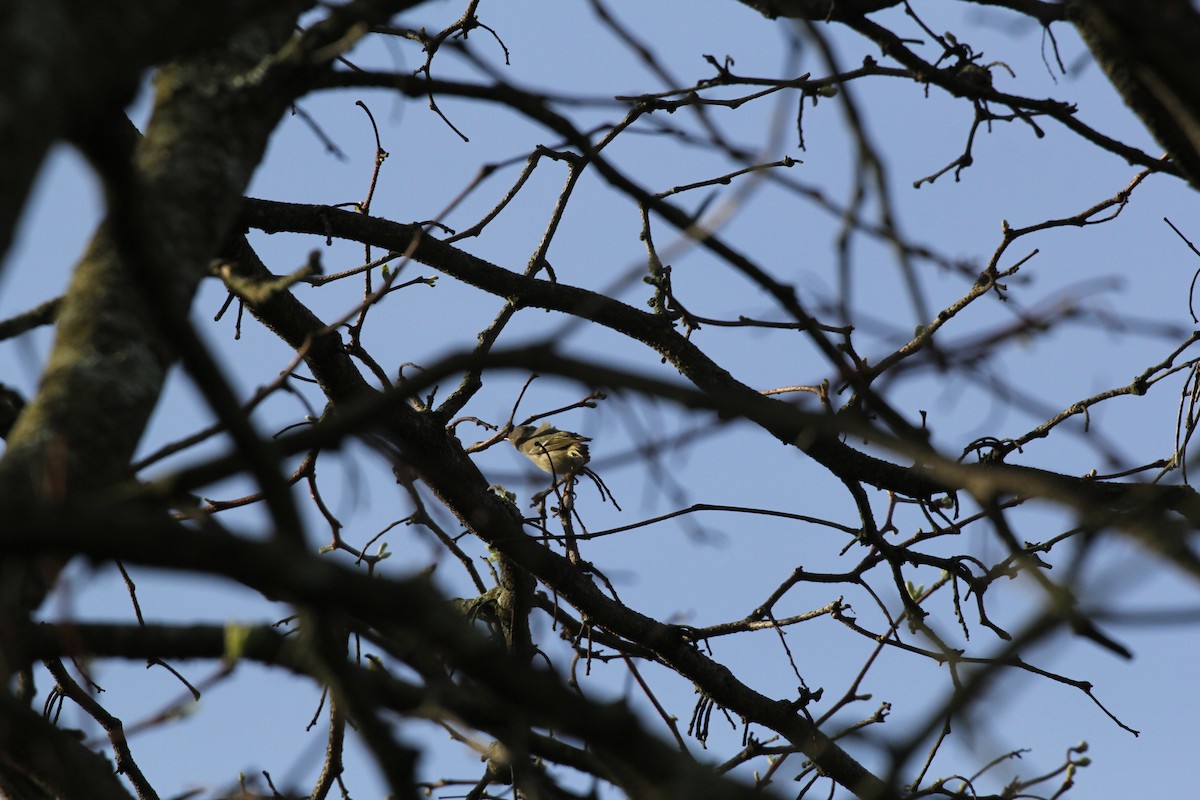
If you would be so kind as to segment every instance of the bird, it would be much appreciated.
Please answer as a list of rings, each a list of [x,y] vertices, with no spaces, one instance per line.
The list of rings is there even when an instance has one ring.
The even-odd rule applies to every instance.
[[[516,427],[507,437],[514,447],[528,458],[543,471],[559,476],[572,475],[581,471],[590,459],[588,443],[592,439],[573,432],[560,430],[544,422],[538,427],[524,425]]]

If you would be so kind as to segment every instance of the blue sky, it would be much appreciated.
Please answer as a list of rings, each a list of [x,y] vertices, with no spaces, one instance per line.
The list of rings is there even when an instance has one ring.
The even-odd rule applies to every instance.
[[[1081,691],[1014,672],[996,684],[969,723],[960,723],[930,774],[966,773],[1011,749],[1031,751],[997,776],[1040,774],[1058,764],[1065,749],[1086,738],[1094,764],[1079,775],[1078,797],[1143,793],[1150,775],[1160,796],[1183,796],[1199,698],[1190,688],[1199,641],[1195,627],[1111,624],[1109,630],[1137,653],[1133,663],[1061,635],[1025,655],[1031,663],[1094,684],[1098,698],[1141,736],[1118,729]],[[851,87],[888,169],[891,196],[907,237],[980,269],[1000,241],[1002,219],[1017,227],[1077,213],[1126,187],[1137,171],[1046,120],[1042,140],[1021,123],[1001,123],[977,137],[972,168],[916,190],[911,184],[959,155],[970,123],[968,107],[899,80],[882,78]],[[463,142],[420,102],[369,91],[321,94],[300,103],[348,156],[333,158],[298,116],[283,119],[249,194],[284,201],[336,204],[363,198],[374,154],[371,130],[355,99],[369,103],[388,151],[372,213],[402,221],[431,219],[485,163],[512,159],[556,137],[507,112],[444,98],[438,104],[471,141]],[[770,508],[855,524],[853,505],[838,483],[802,456],[750,427],[627,396],[613,396],[594,410],[569,412],[557,422],[593,437],[594,463],[621,502],[621,513],[582,489],[580,511],[591,531],[626,524],[694,502]],[[1187,287],[1197,263],[1161,219],[1167,215],[1196,241],[1200,202],[1178,179],[1152,175],[1113,223],[1048,232],[1016,243],[1004,264],[1039,250],[1012,282],[1009,304],[985,298],[944,332],[949,343],[1037,309],[1067,302],[1188,330]],[[700,626],[741,618],[795,568],[844,570],[855,556],[837,557],[845,536],[820,526],[715,512],[588,542],[584,554],[611,578],[624,601],[647,614]],[[249,665],[241,665],[186,716],[132,739],[134,755],[165,796],[192,786],[218,787],[259,769],[306,786],[319,767],[324,735],[304,730],[318,703],[312,687]],[[664,88],[581,5],[524,0],[482,9],[512,55],[502,74],[518,84],[595,98]],[[1051,334],[1008,345],[991,370],[1053,412],[1131,378],[1170,352],[1174,340],[1097,322],[1087,315]],[[101,212],[96,183],[77,155],[60,148],[48,162],[0,281],[0,318],[59,295]],[[781,28],[737,3],[708,0],[687,5],[614,3],[613,8],[684,84],[710,76],[703,54],[732,57],[738,75],[778,75],[786,58]],[[1043,65],[1040,32],[1007,26],[1004,14],[957,14],[942,3],[926,19],[934,30],[951,30],[1017,74],[995,71],[997,85],[1014,93],[1076,101],[1082,121],[1153,154],[1159,150],[1093,66],[1055,80]],[[836,297],[836,217],[763,181],[736,207],[721,232],[817,309]],[[605,291],[642,308],[647,295],[637,209],[591,176],[584,176],[548,256],[561,281]],[[366,333],[368,349],[390,370],[468,348],[502,303],[444,278],[391,295]],[[763,162],[787,155],[803,160],[785,175],[844,203],[851,187],[853,148],[836,98],[805,109],[805,151],[796,148],[794,127],[772,137],[773,122],[795,117],[794,93],[732,110],[713,108],[710,116],[734,141],[762,150]],[[926,410],[936,440],[952,454],[977,436],[1019,436],[1045,418],[1008,406],[983,382],[929,372],[888,387],[888,399],[913,422]],[[1123,539],[1101,546],[1080,589],[1085,606],[1112,610],[1198,609],[1197,587]],[[919,320],[889,249],[859,238],[853,249],[856,347],[874,361],[904,342]],[[693,339],[742,381],[758,388],[818,383],[829,368],[800,338],[706,326]],[[359,544],[408,511],[384,464],[360,447],[322,457],[322,491]],[[671,253],[675,287],[692,311],[708,316],[782,318],[765,293],[661,224],[655,242]],[[165,621],[273,620],[286,614],[236,587],[134,569],[146,616]],[[196,301],[193,317],[246,397],[290,362],[288,349],[250,320],[234,342],[232,316],[212,324],[225,292],[210,280]],[[1090,420],[1132,464],[1170,455],[1182,375],[1143,398],[1106,402]],[[900,738],[950,686],[944,669],[909,655],[888,651],[863,684],[874,700],[857,706],[863,717],[889,701],[892,716],[876,735]],[[544,161],[516,202],[464,250],[519,270],[536,246],[564,177],[562,166]],[[630,130],[608,152],[612,160],[654,191],[711,177],[735,166],[676,141]],[[808,685],[837,697],[861,666],[871,644],[827,619],[790,628],[787,642]],[[557,341],[564,351],[671,378],[657,356],[608,332],[568,325],[561,316],[527,309],[504,342]],[[95,667],[110,709],[129,725],[178,700],[183,687],[159,669],[106,663]],[[76,564],[45,616],[130,621],[133,613],[116,572]],[[756,690],[793,697],[796,683],[775,633],[761,632],[713,642],[714,653]],[[210,417],[183,376],[176,375],[145,439],[143,453],[205,426]],[[1079,425],[1073,432],[1029,445],[1014,461],[1079,474],[1104,465]],[[0,375],[29,394],[50,348],[49,330],[0,345]],[[431,727],[406,723],[402,736],[434,742],[428,776],[477,776],[478,760]],[[506,444],[475,457],[490,479],[527,497],[542,478]],[[797,615],[845,594],[866,626],[881,626],[868,597],[836,586],[807,585],[790,593],[778,612]],[[1014,631],[1042,599],[1030,580],[995,586],[990,611]],[[389,536],[390,567],[404,575],[434,561],[436,548],[415,529],[400,527]],[[502,423],[525,375],[494,378],[463,413]],[[918,272],[929,308],[940,309],[967,291],[971,278],[920,263]],[[251,236],[272,271],[292,271],[319,239]],[[444,223],[464,229],[495,203],[517,174],[508,168],[489,180]],[[583,397],[587,388],[545,376],[527,393],[521,413],[547,410]],[[359,283],[296,292],[328,319],[356,305]],[[415,48],[367,44],[351,56],[358,64],[412,70],[419,64]],[[687,721],[692,687],[649,665],[644,669],[667,708]],[[584,690],[595,697],[632,694],[623,667],[595,664]],[[276,396],[254,416],[267,434],[301,419],[306,410],[292,399]],[[1047,538],[1071,523],[1045,506],[1020,513],[1019,537]],[[707,757],[719,760],[735,750],[740,733],[715,716]],[[702,434],[651,463],[635,455],[646,436],[665,443],[691,430]],[[437,29],[462,11],[440,2],[422,7],[406,21]],[[322,251],[327,272],[355,266],[363,248],[345,243]],[[434,76],[477,78],[475,70],[447,50],[434,63]],[[850,69],[875,48],[837,33],[841,64]],[[985,559],[1001,557],[1001,546],[977,528],[963,547]],[[469,593],[461,572],[444,562],[435,574],[449,593]],[[473,51],[499,66],[502,53],[484,30],[472,33]],[[945,597],[932,604],[940,634],[958,637]],[[375,777],[350,765],[351,793],[372,797]],[[261,532],[264,518],[254,509],[229,514],[226,523]],[[1084,51],[1069,29],[1054,28],[1068,64]],[[983,655],[1002,646],[976,626],[969,647]],[[612,122],[623,112],[607,107],[578,112],[583,120]],[[205,490],[208,497],[235,497],[250,489],[235,482]],[[171,469],[222,448],[216,443],[154,469]],[[798,69],[823,75],[823,66],[807,46]],[[314,513],[309,532],[315,548],[328,536]],[[487,436],[467,423],[458,429],[465,445]],[[187,664],[188,679],[200,681],[215,665]],[[853,747],[868,764],[880,763],[868,744]],[[799,762],[778,774],[784,796]],[[901,513],[902,531],[922,525],[916,514]],[[435,273],[412,263],[404,278]],[[130,113],[142,124],[145,99]],[[888,498],[872,496],[878,514]]]

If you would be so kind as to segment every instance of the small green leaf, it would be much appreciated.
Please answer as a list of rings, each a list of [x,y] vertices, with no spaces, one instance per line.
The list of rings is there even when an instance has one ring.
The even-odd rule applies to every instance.
[[[246,644],[253,629],[251,626],[233,622],[227,622],[224,629],[224,660],[231,664],[238,662],[243,656]]]

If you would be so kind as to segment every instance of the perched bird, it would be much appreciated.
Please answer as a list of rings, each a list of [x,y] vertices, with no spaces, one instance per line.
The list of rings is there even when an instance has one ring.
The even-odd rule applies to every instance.
[[[559,430],[544,422],[537,428],[527,425],[517,427],[507,437],[514,446],[544,471],[560,476],[577,473],[588,463],[590,456],[587,443],[592,439],[573,432]]]

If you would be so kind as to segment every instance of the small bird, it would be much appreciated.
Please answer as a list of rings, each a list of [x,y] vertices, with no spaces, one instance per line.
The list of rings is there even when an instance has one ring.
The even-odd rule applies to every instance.
[[[588,443],[592,439],[573,432],[559,430],[544,422],[538,428],[528,425],[516,427],[507,437],[512,444],[542,470],[560,476],[564,476],[577,473],[588,463],[590,457]]]

